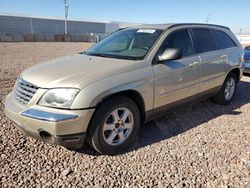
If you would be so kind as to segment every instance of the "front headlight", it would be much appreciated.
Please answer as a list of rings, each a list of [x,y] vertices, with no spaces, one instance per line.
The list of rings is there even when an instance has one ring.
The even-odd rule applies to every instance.
[[[40,99],[38,104],[41,105],[50,107],[65,108],[70,108],[71,105],[75,97],[78,93],[81,90],[77,89],[73,89],[69,88],[70,89],[64,88],[61,88],[57,89],[51,89],[46,92]]]

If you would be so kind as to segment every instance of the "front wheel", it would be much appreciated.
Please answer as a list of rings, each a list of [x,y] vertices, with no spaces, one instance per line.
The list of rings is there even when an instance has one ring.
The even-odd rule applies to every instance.
[[[225,81],[220,90],[219,93],[212,98],[213,101],[219,104],[226,105],[230,103],[235,93],[238,80],[236,74],[231,72],[226,78]]]
[[[97,151],[102,154],[112,155],[116,154],[120,152],[130,145],[130,144],[134,139],[138,131],[140,123],[140,115],[139,110],[137,106],[134,101],[124,96],[119,96],[103,102],[98,108],[95,113],[89,126],[88,135],[88,141],[91,146]]]

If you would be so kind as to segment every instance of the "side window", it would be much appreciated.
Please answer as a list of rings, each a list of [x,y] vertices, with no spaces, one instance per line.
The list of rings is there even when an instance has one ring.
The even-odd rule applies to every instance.
[[[170,34],[163,43],[163,44],[160,50],[160,53],[162,53],[168,48],[177,48],[181,50],[184,57],[187,56],[192,55],[193,53],[193,49],[192,44],[189,33],[187,29],[179,31],[177,31],[172,34]]]
[[[217,50],[217,48],[215,40],[212,33],[210,29],[192,29],[195,41],[195,47],[196,53],[201,53],[210,51]]]
[[[217,40],[222,44],[223,48],[229,48],[237,46],[233,40],[225,33],[221,31],[215,30],[214,32]]]

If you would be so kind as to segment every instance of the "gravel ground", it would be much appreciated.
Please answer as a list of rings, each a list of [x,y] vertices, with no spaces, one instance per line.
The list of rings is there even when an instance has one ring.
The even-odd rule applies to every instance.
[[[116,156],[109,156],[99,155],[87,146],[78,151],[70,151],[62,147],[48,144],[29,138],[24,137],[3,114],[4,98],[12,89],[15,79],[24,68],[41,61],[81,51],[90,44],[78,43],[0,43],[0,152],[0,187],[97,187],[250,187],[250,77],[243,77],[240,83],[235,98],[230,106],[220,106],[208,101],[186,106],[179,109],[142,127],[135,143],[123,154]]]

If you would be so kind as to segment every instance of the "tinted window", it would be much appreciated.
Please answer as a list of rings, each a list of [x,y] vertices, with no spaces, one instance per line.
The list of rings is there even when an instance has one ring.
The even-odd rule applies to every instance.
[[[168,37],[167,38],[163,43],[163,46],[161,48],[160,53],[163,53],[164,50],[168,48],[177,48],[181,50],[184,57],[187,56],[192,55],[193,53],[193,49],[191,40],[189,34],[188,30],[183,30],[175,32]]]
[[[236,45],[232,39],[225,33],[221,31],[215,30],[214,32],[217,40],[220,42],[224,49],[225,48],[230,48],[236,46]]]
[[[195,48],[197,53],[201,53],[216,50],[217,48],[216,43],[214,39],[213,35],[210,29],[193,29],[193,32],[195,40]]]

